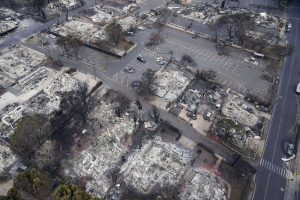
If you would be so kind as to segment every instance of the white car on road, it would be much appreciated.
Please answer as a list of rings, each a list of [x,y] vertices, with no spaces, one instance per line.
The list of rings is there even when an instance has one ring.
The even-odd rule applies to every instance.
[[[300,83],[298,83],[296,87],[296,93],[300,94]]]

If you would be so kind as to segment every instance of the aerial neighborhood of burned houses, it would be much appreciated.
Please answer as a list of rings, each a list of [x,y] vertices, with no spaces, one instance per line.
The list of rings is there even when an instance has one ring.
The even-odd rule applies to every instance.
[[[292,26],[287,9],[292,9],[293,1],[276,1],[216,0],[211,1],[197,0],[34,0],[30,1],[12,0],[1,0],[0,6],[0,199],[17,200],[21,199],[88,200],[96,199],[119,200],[174,200],[277,199],[291,199],[290,194],[299,195],[299,188],[292,186],[299,183],[299,159],[296,151],[298,143],[298,120],[285,118],[284,113],[294,110],[298,113],[298,107],[285,111],[290,94],[284,75],[296,73],[291,68],[297,61],[290,61],[297,51],[289,38],[298,37],[296,24]],[[292,140],[280,134],[285,126],[281,120],[293,120],[293,126],[286,130],[293,132]],[[270,177],[275,183],[278,177],[278,185],[271,186]],[[271,187],[279,192],[271,194]]]

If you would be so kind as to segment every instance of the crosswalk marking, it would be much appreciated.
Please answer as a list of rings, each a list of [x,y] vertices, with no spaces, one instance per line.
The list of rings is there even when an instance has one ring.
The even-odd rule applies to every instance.
[[[279,173],[282,177],[283,173],[283,169],[281,168],[279,172]]]
[[[267,168],[269,168],[271,164],[272,163],[267,162]]]
[[[172,39],[167,39],[166,42],[170,45],[177,47],[179,47],[184,50],[190,52],[188,53],[193,54],[193,52],[197,52],[197,53],[205,58],[207,62],[210,62],[216,65],[221,65],[221,67],[226,69],[227,71],[231,71],[233,67],[234,64],[227,59],[229,58],[218,56],[216,56],[215,52],[210,51],[203,48],[198,48],[200,47],[191,44],[189,47],[186,47],[185,43],[184,43],[179,40],[178,40],[171,38]],[[241,73],[237,72],[236,75],[238,75]],[[223,62],[227,61],[226,62],[226,63]],[[225,64],[222,64],[223,63]]]
[[[274,164],[271,162],[267,160],[261,159],[260,164],[260,166],[265,168],[274,173],[279,174],[277,175],[281,176],[285,178],[289,178],[287,177],[287,173],[286,169],[275,164]]]

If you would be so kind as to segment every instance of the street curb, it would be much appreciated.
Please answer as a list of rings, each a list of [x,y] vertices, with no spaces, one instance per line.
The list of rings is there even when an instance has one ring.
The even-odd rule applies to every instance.
[[[212,41],[212,37],[210,35],[203,33],[199,32],[197,33],[196,31],[185,29],[181,27],[178,26],[178,25],[171,23],[173,24],[169,23],[165,23],[167,24],[161,24],[164,26],[174,29],[187,33],[193,35],[195,34],[202,38],[207,39],[211,41]],[[244,50],[250,53],[254,53],[257,51],[255,51],[241,47],[241,46],[233,44],[228,45],[231,46],[231,47]],[[151,19],[149,19],[150,21],[155,22],[155,20]]]
[[[241,153],[237,150],[225,143],[219,140],[218,141],[222,144],[227,148],[228,148],[233,151],[237,153],[243,157],[250,160],[256,160],[256,157],[252,158],[254,157],[245,156],[245,155]]]
[[[42,48],[55,53],[67,58],[81,63],[87,65],[91,67],[95,67],[103,71],[104,72],[106,72],[106,67],[104,66],[100,66],[93,64],[82,61],[74,58],[75,57],[66,56],[62,53],[48,48],[46,47],[41,47],[35,44],[26,43],[29,45],[38,46],[36,47]]]
[[[134,43],[134,45],[126,51],[125,55],[126,55],[131,52],[131,51],[137,47],[137,43]]]

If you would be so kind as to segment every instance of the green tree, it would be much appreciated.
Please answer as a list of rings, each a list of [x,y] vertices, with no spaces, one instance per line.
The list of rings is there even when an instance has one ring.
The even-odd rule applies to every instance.
[[[14,151],[25,161],[30,161],[35,152],[46,139],[50,136],[52,132],[51,131],[50,124],[45,116],[40,115],[37,115],[33,116],[27,116],[23,117],[21,121],[19,122],[18,123],[15,131],[13,135],[11,135],[10,140],[11,145]]]
[[[8,191],[7,196],[7,200],[21,200],[20,193],[19,189],[18,189],[14,187],[13,187]]]
[[[92,197],[83,190],[78,186],[71,184],[63,184],[56,188],[57,189],[53,192],[52,197],[53,200],[97,200],[97,198]]]
[[[52,183],[50,175],[47,172],[41,171],[35,168],[30,168],[25,171],[17,174],[17,175],[14,180],[14,187],[18,190],[20,190],[28,193],[40,199],[42,199],[49,194],[51,187]]]

